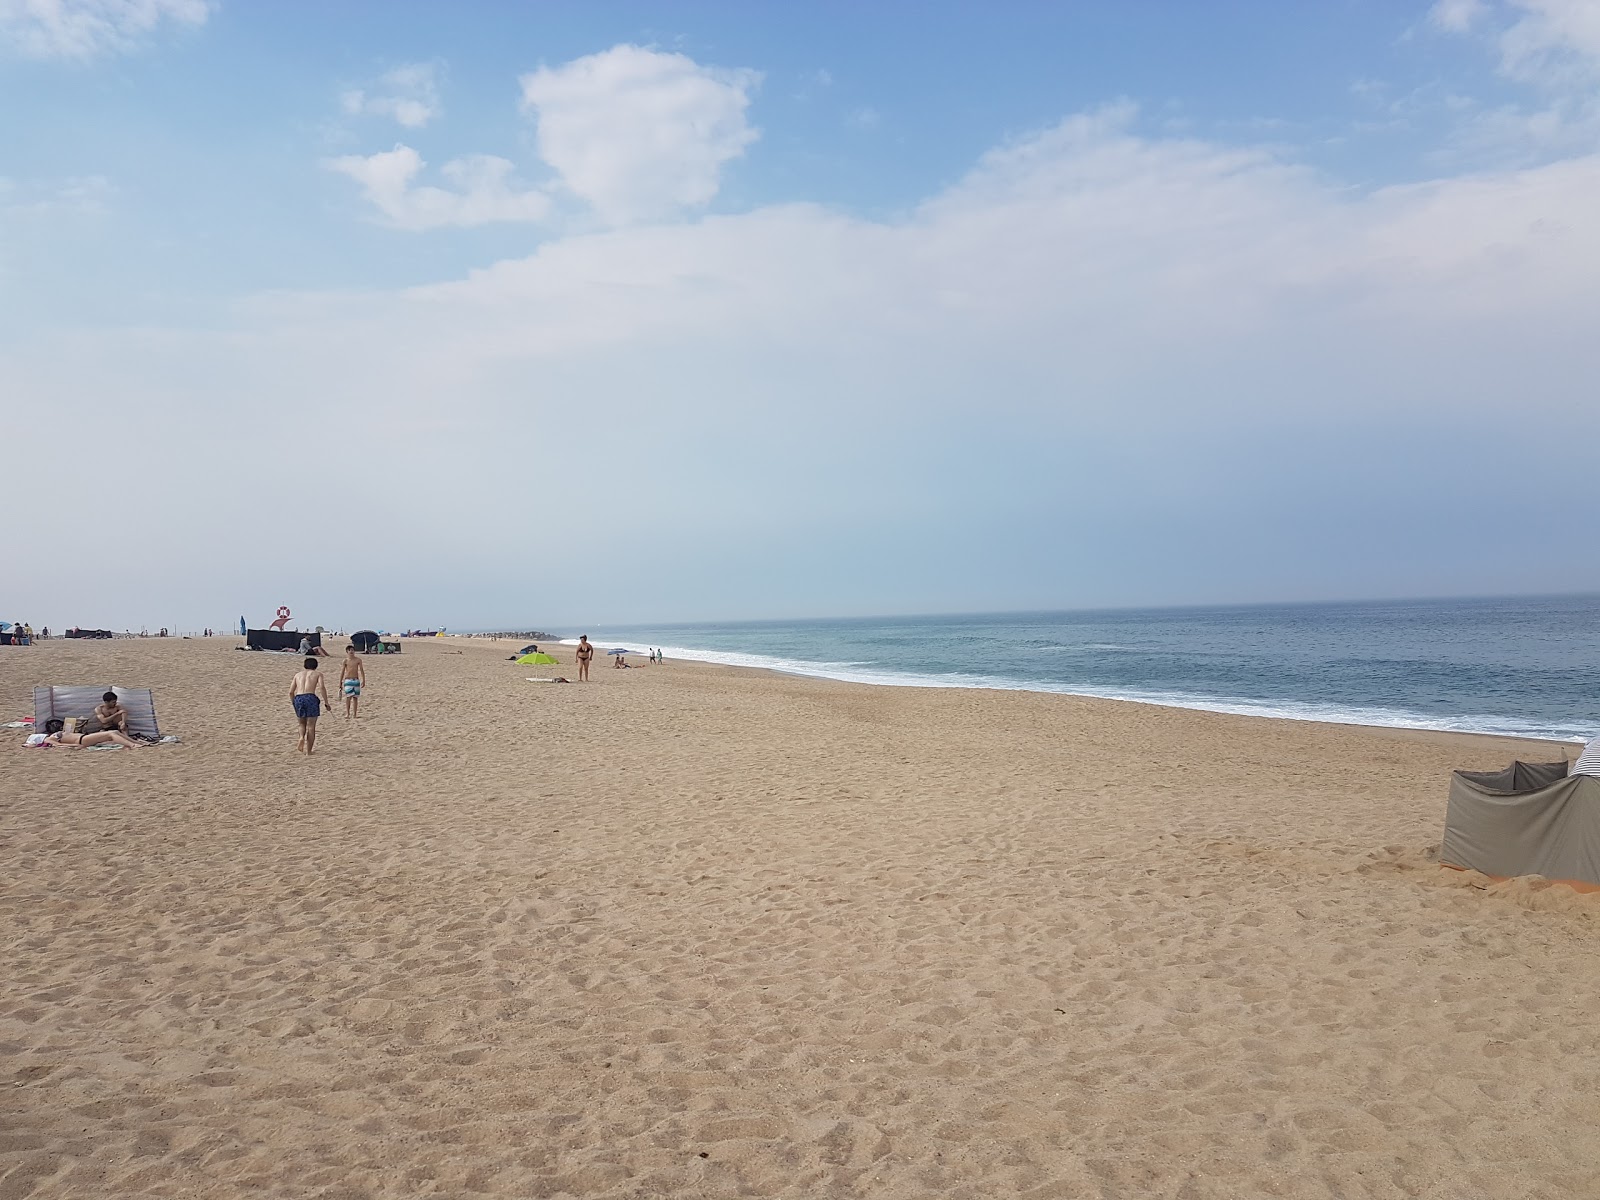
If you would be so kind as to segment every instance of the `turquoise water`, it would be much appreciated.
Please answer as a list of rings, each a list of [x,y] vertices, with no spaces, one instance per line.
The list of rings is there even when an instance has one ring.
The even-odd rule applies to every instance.
[[[602,628],[586,631],[603,649],[664,647],[668,658],[708,661],[874,684],[1003,688],[1078,694],[1219,711],[1323,721],[1584,740],[1600,728],[1600,596],[1547,597],[690,624]]]

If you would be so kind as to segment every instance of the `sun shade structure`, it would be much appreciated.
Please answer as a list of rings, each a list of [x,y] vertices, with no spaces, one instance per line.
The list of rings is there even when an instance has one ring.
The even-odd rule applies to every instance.
[[[113,691],[129,714],[127,726],[129,732],[146,734],[152,737],[160,737],[152,695],[150,689],[133,689],[103,685],[81,686],[41,686],[34,689],[35,728],[42,731],[47,719],[89,718],[106,692]]]
[[[1451,779],[1444,836],[1438,853],[1441,862],[1500,878],[1537,874],[1548,879],[1600,887],[1600,777],[1568,774],[1568,763],[1515,763],[1497,772],[1455,772]]]
[[[249,629],[247,633],[247,648],[254,650],[297,650],[302,639],[308,639],[312,647],[317,649],[321,644],[321,634],[316,632],[307,632],[271,629]]]
[[[541,652],[525,654],[516,660],[518,664],[537,665],[548,665],[557,664],[558,660],[554,656]]]
[[[377,632],[370,630],[361,630],[351,635],[351,642],[359,652],[366,653],[372,651],[382,639]]]

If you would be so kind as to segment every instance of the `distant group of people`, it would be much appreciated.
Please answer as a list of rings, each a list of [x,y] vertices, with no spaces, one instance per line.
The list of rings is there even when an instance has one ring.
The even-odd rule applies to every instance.
[[[580,636],[576,649],[576,657],[579,681],[588,681],[590,668],[596,649],[585,634]],[[632,664],[627,663],[625,652],[615,651],[613,658],[613,669],[629,669]],[[659,664],[665,661],[661,650],[652,647],[647,656],[650,663]]]
[[[289,696],[299,725],[297,752],[314,753],[317,723],[325,705],[331,710],[331,705],[317,655],[307,654],[303,660],[303,668],[295,674]],[[347,646],[341,668],[340,689],[344,699],[344,714],[347,719],[358,719],[359,700],[366,683],[364,663],[353,644]],[[302,649],[310,644],[303,638]]]

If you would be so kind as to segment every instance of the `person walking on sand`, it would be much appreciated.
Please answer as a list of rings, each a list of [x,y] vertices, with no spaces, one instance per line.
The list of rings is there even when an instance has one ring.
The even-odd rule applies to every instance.
[[[346,647],[346,655],[342,665],[342,675],[341,684],[344,697],[346,719],[357,719],[359,701],[365,682],[364,665],[353,644]]]
[[[589,674],[590,664],[594,655],[594,647],[590,644],[586,635],[581,635],[575,652],[579,670],[578,677],[580,682],[589,680]]]
[[[316,738],[316,727],[322,705],[326,704],[330,706],[325,685],[325,680],[318,668],[317,658],[308,656],[303,661],[305,667],[295,675],[290,691],[290,698],[299,723],[300,735],[296,750],[309,754],[313,752]]]

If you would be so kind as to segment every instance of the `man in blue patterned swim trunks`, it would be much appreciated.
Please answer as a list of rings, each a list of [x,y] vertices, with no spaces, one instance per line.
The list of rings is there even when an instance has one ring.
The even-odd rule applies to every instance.
[[[356,651],[354,644],[346,646],[346,656],[342,665],[342,689],[345,705],[345,716],[349,719],[357,719],[359,701],[365,681],[364,665]]]
[[[290,695],[296,716],[299,722],[300,736],[297,750],[309,754],[313,752],[316,738],[316,726],[323,704],[329,704],[324,678],[319,671],[317,657],[306,657],[304,661],[304,669],[296,673],[291,688]]]

